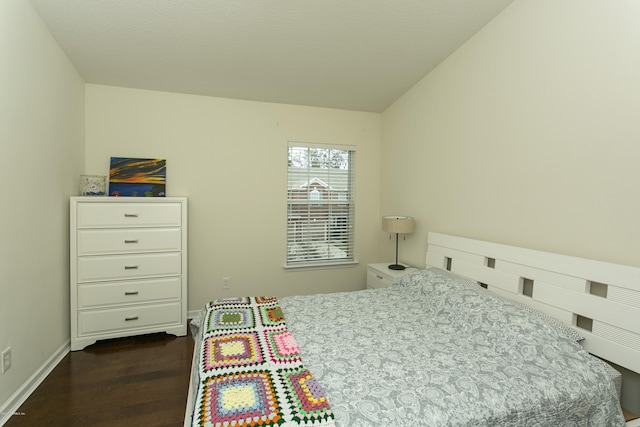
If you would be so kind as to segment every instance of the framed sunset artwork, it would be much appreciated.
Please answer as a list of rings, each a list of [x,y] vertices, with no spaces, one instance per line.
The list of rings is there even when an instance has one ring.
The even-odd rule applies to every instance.
[[[165,197],[166,177],[166,159],[160,159],[128,158],[120,157],[110,157],[109,196],[149,197]]]

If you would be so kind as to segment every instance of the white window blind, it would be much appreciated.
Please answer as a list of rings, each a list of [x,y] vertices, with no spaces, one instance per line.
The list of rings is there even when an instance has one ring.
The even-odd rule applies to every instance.
[[[349,263],[354,262],[354,210],[355,152],[354,147],[290,142],[288,149],[288,190],[287,229],[287,250],[286,267],[295,267]]]

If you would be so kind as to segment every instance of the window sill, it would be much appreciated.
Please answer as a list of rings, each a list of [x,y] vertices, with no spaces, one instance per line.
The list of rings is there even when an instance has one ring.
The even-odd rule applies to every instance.
[[[294,271],[301,270],[307,270],[330,269],[339,268],[352,267],[359,264],[359,260],[352,260],[354,261],[336,262],[312,263],[286,264],[282,266],[286,270]]]

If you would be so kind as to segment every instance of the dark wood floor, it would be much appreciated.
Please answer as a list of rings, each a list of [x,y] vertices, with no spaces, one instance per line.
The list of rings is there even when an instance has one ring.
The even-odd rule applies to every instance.
[[[177,427],[183,424],[193,349],[193,340],[191,336],[179,337],[163,334],[154,334],[143,336],[99,342],[82,350],[69,353],[19,409],[5,426],[9,427],[26,426],[110,426],[144,426],[159,427],[166,426]]]

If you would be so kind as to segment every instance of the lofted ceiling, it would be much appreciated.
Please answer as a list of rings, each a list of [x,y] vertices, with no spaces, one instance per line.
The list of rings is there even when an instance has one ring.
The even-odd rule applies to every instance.
[[[29,0],[78,71],[88,83],[239,99],[375,112],[381,112],[508,6],[512,0],[176,0]]]

